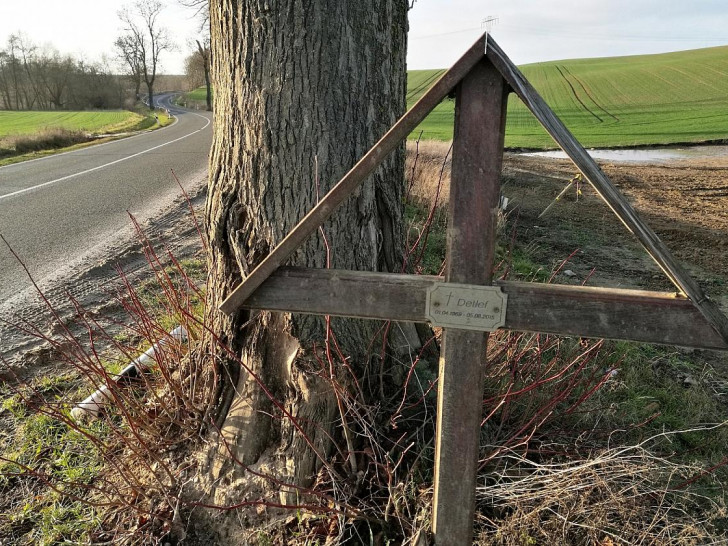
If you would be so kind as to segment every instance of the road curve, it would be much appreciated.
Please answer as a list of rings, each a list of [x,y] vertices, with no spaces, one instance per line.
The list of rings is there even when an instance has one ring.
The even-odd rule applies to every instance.
[[[0,168],[0,233],[20,256],[37,281],[51,276],[119,233],[129,229],[128,210],[141,220],[152,217],[161,205],[181,192],[170,173],[173,168],[185,187],[199,183],[206,178],[207,161],[211,140],[211,113],[182,110],[170,104],[170,94],[158,97],[158,103],[168,108],[177,119],[174,124],[165,128],[124,139]],[[0,242],[0,305],[29,286],[28,279],[8,249]]]

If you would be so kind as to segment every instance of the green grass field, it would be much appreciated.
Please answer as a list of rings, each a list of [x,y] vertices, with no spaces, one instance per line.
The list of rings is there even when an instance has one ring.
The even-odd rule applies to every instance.
[[[665,54],[544,62],[520,67],[524,74],[579,140],[587,147],[609,147],[696,142],[728,138],[728,46]],[[554,148],[554,143],[515,95],[509,98],[506,147]],[[454,101],[445,99],[410,137],[415,139],[422,129],[424,139],[450,140],[452,136]],[[412,105],[443,71],[439,70],[409,71],[407,105]]]
[[[186,99],[190,100],[206,102],[206,87],[203,86],[193,90],[193,91],[189,92],[184,95]]]
[[[0,111],[0,137],[26,135],[37,133],[45,129],[60,128],[95,133],[117,132],[136,128],[144,119],[142,115],[129,111]]]

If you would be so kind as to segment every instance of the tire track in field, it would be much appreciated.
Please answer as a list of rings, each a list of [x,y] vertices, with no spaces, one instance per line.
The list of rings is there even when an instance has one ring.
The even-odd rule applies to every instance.
[[[408,101],[412,99],[418,94],[429,88],[432,83],[441,76],[444,71],[440,70],[435,72],[416,87],[409,91],[408,92],[406,97]]]
[[[407,94],[407,100],[409,101],[429,87],[429,85],[437,79],[441,72],[436,72],[427,78],[417,86],[411,90]]]
[[[725,72],[709,66],[702,66],[702,69],[707,72],[711,72],[720,76],[724,77],[728,77],[728,72]]]
[[[673,66],[668,66],[666,68],[679,74],[687,81],[693,80],[692,81],[709,88],[714,91],[719,95],[725,94],[725,90],[712,84],[712,83],[701,78],[696,77],[696,75],[692,73],[685,71]]]
[[[589,90],[582,81],[567,68],[568,67],[561,65],[565,72],[575,80],[594,104],[607,115],[617,121],[620,121],[618,117],[614,115],[605,108],[594,98]]]
[[[577,92],[575,88],[571,82],[567,77],[562,69],[558,65],[554,65],[556,69],[570,88],[574,97],[582,107],[601,123],[605,121],[587,106],[581,98]]]
[[[703,198],[712,199],[728,197],[728,186],[724,185],[725,186],[717,186],[713,187],[709,186],[701,186],[688,188],[687,192],[695,194]]]

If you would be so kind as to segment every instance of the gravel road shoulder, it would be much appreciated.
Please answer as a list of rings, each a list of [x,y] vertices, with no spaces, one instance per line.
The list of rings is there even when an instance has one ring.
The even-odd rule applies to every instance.
[[[140,283],[151,274],[139,240],[135,233],[130,219],[128,227],[75,259],[69,259],[69,265],[45,278],[36,280],[44,296],[53,306],[63,321],[74,314],[73,298],[86,309],[101,316],[113,318],[122,314],[121,306],[109,295],[120,281],[117,267],[121,267],[132,283]],[[18,331],[14,324],[35,327],[42,333],[52,335],[58,331],[57,322],[29,279],[27,288],[0,303],[0,356],[4,368],[9,367],[22,378],[46,372],[46,367],[54,365],[47,344],[41,340]],[[178,189],[177,194],[145,211],[145,220],[139,219],[143,232],[155,248],[166,245],[179,260],[201,253],[201,241],[187,201]],[[202,177],[195,180],[187,189],[190,200],[201,222],[201,211],[206,195],[206,179]]]

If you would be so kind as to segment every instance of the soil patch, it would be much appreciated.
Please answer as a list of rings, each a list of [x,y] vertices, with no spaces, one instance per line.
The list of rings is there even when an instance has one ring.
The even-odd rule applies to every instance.
[[[636,240],[602,201],[588,183],[574,184],[546,213],[542,214],[578,172],[570,161],[507,155],[504,164],[504,194],[511,199],[511,215],[520,242],[530,245],[538,257],[548,261],[562,260],[578,249],[570,267],[582,280],[595,268],[589,284],[605,286],[630,286],[669,291],[674,289]],[[713,159],[699,164],[684,162],[656,165],[631,165],[604,163],[602,168],[679,260],[696,278],[710,295],[718,299],[725,298],[728,263],[728,160]]]

